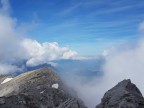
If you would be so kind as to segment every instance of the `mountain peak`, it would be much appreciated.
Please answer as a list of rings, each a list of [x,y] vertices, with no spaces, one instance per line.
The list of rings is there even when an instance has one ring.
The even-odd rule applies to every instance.
[[[28,91],[32,90],[33,88],[38,86],[38,85],[43,88],[43,86],[45,86],[49,87],[53,84],[58,83],[59,85],[59,89],[63,89],[65,88],[63,82],[59,76],[51,69],[47,67],[45,67],[43,68],[37,69],[32,71],[26,72],[18,76],[17,76],[10,81],[6,83],[0,85],[0,97],[10,95],[15,93],[16,94],[27,90]]]
[[[76,97],[71,95],[70,91],[69,90],[70,88],[65,85],[61,79],[53,70],[48,67],[44,67],[39,69],[38,69],[28,72],[22,74],[3,84],[0,84],[0,107],[3,108],[9,107],[14,108],[20,108],[18,107],[25,108],[67,108],[86,108],[82,101]]]
[[[131,80],[129,79],[125,80],[124,80],[120,82],[114,87],[106,92],[104,96],[101,101],[101,103],[95,108],[144,108],[144,99],[140,91],[136,86],[135,84],[131,83]]]

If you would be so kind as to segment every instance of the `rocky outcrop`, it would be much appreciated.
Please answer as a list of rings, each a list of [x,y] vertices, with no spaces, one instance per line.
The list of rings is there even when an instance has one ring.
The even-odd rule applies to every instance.
[[[98,108],[144,108],[144,99],[141,93],[137,87],[128,79],[129,80],[124,80],[116,85],[116,86],[111,89],[107,92],[105,94],[101,101],[101,103],[97,106],[95,107]]]
[[[57,74],[47,67],[28,72],[25,73],[18,76],[3,84],[0,84],[0,108],[86,108],[82,101],[75,96],[71,95],[72,90],[64,84],[60,77]]]

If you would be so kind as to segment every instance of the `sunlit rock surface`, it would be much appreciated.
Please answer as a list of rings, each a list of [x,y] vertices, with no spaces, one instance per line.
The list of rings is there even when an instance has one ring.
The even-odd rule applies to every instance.
[[[45,67],[40,69],[24,73],[2,84],[0,84],[0,108],[86,108],[82,101],[75,96],[71,95],[73,90],[72,90],[64,84],[60,77],[57,74],[47,67]],[[6,77],[2,77],[0,81],[2,82],[4,81]]]

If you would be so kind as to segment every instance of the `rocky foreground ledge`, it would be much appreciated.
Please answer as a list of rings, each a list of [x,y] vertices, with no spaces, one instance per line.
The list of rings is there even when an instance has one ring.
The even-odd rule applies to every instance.
[[[124,80],[116,85],[116,86],[111,89],[107,92],[105,94],[103,98],[102,99],[100,104],[95,107],[98,108],[144,108],[144,99],[140,91],[136,86],[135,84],[131,83],[130,79],[126,80]]]
[[[24,73],[18,76],[13,78],[10,76],[0,75],[0,108],[87,108],[81,100],[77,97],[75,92],[70,88],[66,85],[65,85],[61,79],[54,71],[47,67],[46,67],[32,71]],[[96,108],[144,108],[144,99],[139,89],[128,79],[129,80],[124,80],[116,85],[116,86],[106,92],[99,105],[96,106]]]
[[[72,93],[72,90],[68,87],[66,86],[58,75],[53,71],[47,67],[45,67],[40,69],[24,73],[12,79],[13,78],[6,78],[6,76],[2,76],[0,77],[1,81],[0,86],[0,108],[86,108],[82,101],[75,96],[70,94]]]

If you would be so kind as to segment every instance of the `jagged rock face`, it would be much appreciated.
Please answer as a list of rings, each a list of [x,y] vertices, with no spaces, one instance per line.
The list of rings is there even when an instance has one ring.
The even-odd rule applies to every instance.
[[[144,99],[141,93],[137,87],[133,84],[132,84],[130,80],[123,80],[123,81],[119,83],[114,87],[107,92],[105,94],[101,101],[101,103],[97,106],[95,107],[98,108],[144,108]]]
[[[71,95],[71,89],[70,89],[66,86],[58,75],[50,69],[46,67],[41,69],[40,69],[29,72],[22,74],[3,84],[0,84],[0,108],[86,108],[82,101],[78,99],[78,98]]]

